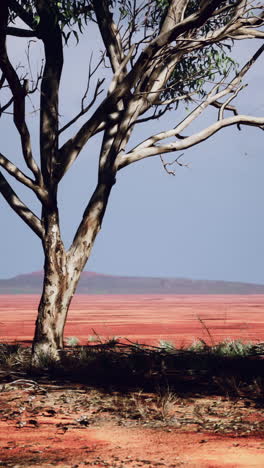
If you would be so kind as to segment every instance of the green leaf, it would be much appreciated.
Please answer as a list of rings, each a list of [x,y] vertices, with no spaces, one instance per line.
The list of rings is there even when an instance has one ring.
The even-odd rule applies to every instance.
[[[39,15],[35,15],[34,18],[34,22],[36,26],[39,24],[40,20],[40,16]]]

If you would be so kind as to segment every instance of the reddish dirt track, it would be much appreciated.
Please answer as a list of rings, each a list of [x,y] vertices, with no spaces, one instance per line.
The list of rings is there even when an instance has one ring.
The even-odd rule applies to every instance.
[[[46,468],[53,466],[60,468],[83,468],[96,466],[100,468],[106,467],[113,468],[174,468],[178,467],[195,468],[263,468],[264,454],[264,445],[262,437],[240,438],[236,437],[218,436],[206,433],[188,433],[175,431],[169,432],[163,429],[135,428],[129,428],[110,426],[99,429],[95,428],[83,430],[79,429],[71,430],[64,434],[53,426],[51,421],[48,428],[42,429],[33,429],[28,427],[23,429],[12,428],[13,435],[4,433],[3,442],[3,450],[0,449],[0,455],[3,461],[3,466],[8,466],[20,468]],[[4,424],[0,429],[10,429],[10,425]]]
[[[237,296],[225,295],[176,296],[170,295],[166,296],[156,295],[146,296],[142,295],[128,296],[98,296],[78,295],[73,300],[65,331],[65,337],[74,336],[80,339],[81,343],[86,343],[89,336],[94,335],[94,331],[102,337],[109,337],[116,336],[128,338],[129,340],[155,344],[161,339],[173,341],[178,346],[185,346],[200,337],[210,343],[210,338],[205,328],[206,325],[215,343],[226,338],[239,338],[245,341],[264,341],[264,295]],[[39,296],[35,295],[0,295],[0,340],[16,341],[28,341],[32,340]]]

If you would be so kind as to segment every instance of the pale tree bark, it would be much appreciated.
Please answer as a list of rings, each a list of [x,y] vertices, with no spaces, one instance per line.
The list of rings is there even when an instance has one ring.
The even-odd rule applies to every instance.
[[[43,290],[39,306],[33,345],[33,364],[38,366],[43,356],[58,360],[63,346],[63,335],[69,307],[80,277],[92,250],[97,235],[100,231],[110,195],[120,169],[145,158],[176,152],[175,163],[180,165],[178,152],[200,143],[226,127],[247,125],[264,129],[264,118],[239,113],[232,100],[244,89],[242,79],[263,53],[264,46],[260,47],[244,67],[230,81],[225,75],[210,90],[207,82],[205,96],[197,104],[194,91],[174,96],[168,99],[164,95],[177,64],[191,52],[200,51],[206,47],[230,40],[253,39],[263,39],[264,8],[246,0],[239,0],[235,3],[221,0],[203,0],[190,13],[188,0],[172,0],[158,29],[149,33],[147,25],[141,37],[137,24],[153,2],[127,2],[127,7],[132,9],[132,21],[122,24],[115,21],[111,2],[107,0],[90,2],[93,8],[93,19],[97,24],[105,50],[98,66],[102,64],[107,56],[113,76],[104,98],[90,116],[85,119],[74,134],[60,146],[59,138],[91,110],[102,91],[104,79],[98,78],[89,104],[84,104],[96,66],[93,71],[89,64],[89,76],[80,111],[64,125],[59,125],[59,103],[60,83],[63,66],[63,40],[60,25],[54,16],[54,0],[38,0],[34,2],[39,20],[36,27],[33,11],[24,8],[17,0],[2,0],[0,7],[0,91],[6,85],[10,91],[10,96],[0,108],[0,116],[8,109],[13,108],[13,120],[21,141],[21,152],[30,176],[10,161],[6,155],[0,153],[0,167],[34,194],[41,205],[41,217],[37,216],[18,196],[2,173],[0,173],[0,191],[9,205],[37,235],[41,241],[45,258]],[[61,234],[57,195],[60,181],[74,163],[89,140],[100,132],[102,136],[98,167],[98,178],[94,192],[87,204],[71,245],[68,250],[64,246]],[[38,79],[40,83],[39,141],[40,168],[34,157],[29,129],[27,124],[26,101],[29,91],[8,57],[6,42],[6,35],[21,37],[35,37],[44,44],[45,63]],[[153,135],[148,135],[132,149],[126,148],[135,126],[160,117],[170,110],[172,105],[186,99],[191,101],[193,108],[182,121],[178,122],[175,115],[175,126]],[[216,121],[197,132],[186,136],[182,136],[192,123],[212,106],[218,110]],[[226,23],[207,30],[203,28],[211,19],[227,13]],[[26,25],[25,29],[8,24],[8,8]],[[168,173],[175,173],[166,169],[169,163],[161,162]],[[226,116],[226,112],[231,112],[232,116]]]
[[[111,189],[114,183],[113,178],[112,181],[100,181],[87,207],[71,247],[67,253],[65,249],[60,234],[58,215],[57,211],[45,214],[46,228],[43,243],[43,248],[45,257],[43,291],[39,305],[33,344],[33,364],[38,365],[41,361],[42,357],[48,356],[55,360],[60,358],[59,350],[63,348],[63,334],[69,308],[81,274],[86,264],[101,226]]]
[[[72,285],[68,271],[67,258],[66,252],[59,231],[58,212],[45,213],[45,223],[46,221],[45,233],[43,240],[43,248],[45,257],[43,290],[38,310],[38,317],[36,323],[35,334],[33,344],[33,348],[34,364],[38,364],[42,357],[47,355],[55,359],[59,358],[58,352],[63,346],[63,332],[69,306],[72,296],[71,290]]]

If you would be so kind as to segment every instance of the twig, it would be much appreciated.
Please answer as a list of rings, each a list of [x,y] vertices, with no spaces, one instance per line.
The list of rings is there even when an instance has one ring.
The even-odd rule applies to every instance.
[[[199,321],[203,328],[205,330],[211,341],[211,345],[214,346],[215,346],[215,342],[213,337],[209,329],[201,317],[197,316],[198,321]]]
[[[171,162],[169,162],[165,163],[163,158],[161,154],[160,157],[160,158],[162,162],[164,168],[166,172],[170,175],[176,176],[175,171],[176,170],[169,170],[168,171],[167,166],[171,166],[175,164],[176,164],[182,167],[188,167],[188,164],[184,164],[179,162],[179,160],[184,154],[185,153],[181,153],[176,159]]]

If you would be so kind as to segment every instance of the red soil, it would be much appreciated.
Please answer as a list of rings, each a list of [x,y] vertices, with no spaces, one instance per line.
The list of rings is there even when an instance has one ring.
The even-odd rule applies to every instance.
[[[99,335],[105,337],[120,336],[135,341],[156,344],[160,339],[173,341],[178,346],[185,345],[200,337],[210,343],[210,338],[205,328],[208,327],[210,334],[215,342],[221,341],[225,338],[239,338],[245,341],[264,341],[264,295],[236,296],[229,295],[223,296],[168,296],[139,296],[98,296],[78,295],[73,300],[65,331],[65,337],[74,336],[80,339],[81,343],[86,343],[89,336],[94,335],[94,331]],[[32,340],[39,296],[34,295],[0,295],[0,340],[17,341]]]
[[[82,468],[95,466],[113,468],[134,468],[145,467],[174,468],[183,466],[190,468],[240,468],[253,467],[264,468],[264,440],[263,433],[255,433],[245,436],[234,431],[218,434],[206,431],[194,424],[192,429],[168,424],[150,428],[145,420],[139,424],[124,417],[118,420],[112,417],[111,407],[107,409],[96,393],[76,386],[60,385],[59,389],[51,385],[45,385],[45,393],[41,393],[38,389],[30,390],[28,386],[12,389],[7,387],[0,393],[2,417],[0,423],[0,466],[9,466],[19,468],[47,467],[54,466],[62,468]],[[195,405],[193,401],[185,401],[172,409],[179,416],[194,414]],[[230,408],[234,403],[218,399],[215,404]],[[237,409],[241,420],[244,415],[245,409],[241,403]],[[83,415],[87,415],[87,425],[81,426],[78,422]],[[233,421],[229,423],[233,428],[237,420],[233,414]],[[210,408],[210,403],[214,404],[213,399],[205,402]],[[228,417],[222,410],[225,422]],[[202,409],[203,398],[198,403]],[[257,411],[252,409],[253,414]]]
[[[125,468],[147,467],[174,468],[182,466],[190,468],[263,468],[264,462],[264,445],[262,437],[257,437],[245,439],[201,433],[187,433],[175,431],[171,433],[159,429],[137,428],[121,428],[114,426],[104,427],[100,429],[75,429],[64,434],[58,431],[55,425],[51,424],[44,429],[14,429],[12,435],[10,424],[8,428],[9,435],[4,434],[2,451],[0,447],[0,455],[6,463],[11,462],[10,467],[46,467],[54,465],[61,468],[72,467],[80,468],[96,466],[100,467]],[[0,432],[4,428],[0,426]]]
[[[60,391],[66,393],[65,402],[58,408],[51,391],[43,395],[22,389],[6,389],[0,386],[0,461],[0,466],[25,467],[43,467],[54,466],[62,468],[93,466],[119,468],[155,467],[168,468],[183,466],[190,468],[221,468],[264,467],[264,444],[263,431],[249,435],[208,433],[201,429],[195,430],[190,427],[165,427],[155,428],[138,425],[123,427],[103,413],[94,413],[97,424],[82,428],[75,422],[79,410],[75,405],[67,406],[69,387],[67,383]],[[179,346],[188,344],[199,337],[211,342],[203,323],[207,326],[215,343],[225,338],[239,338],[245,341],[264,341],[264,296],[84,296],[74,297],[64,336],[77,336],[84,344],[94,331],[104,337],[121,336],[134,341],[157,344],[158,340],[165,339],[175,342]],[[1,295],[0,300],[0,341],[32,341],[39,296],[7,296]],[[251,422],[263,420],[263,414],[251,412],[246,407],[244,416]],[[94,398],[86,396],[90,406]],[[78,395],[78,389],[72,388],[73,394]]]

